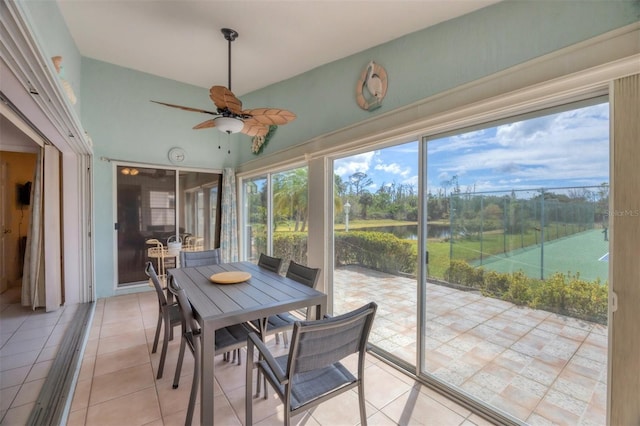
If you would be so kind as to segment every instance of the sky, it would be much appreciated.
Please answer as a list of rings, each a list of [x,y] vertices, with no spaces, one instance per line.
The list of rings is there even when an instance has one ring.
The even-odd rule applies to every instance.
[[[482,192],[491,191],[507,191],[523,189],[554,188],[573,186],[596,186],[609,181],[609,103],[603,103],[580,108],[432,140],[428,142],[427,189],[434,193],[447,187],[446,183],[456,176],[462,191]],[[367,189],[373,193],[383,185],[393,183],[414,185],[417,192],[419,158],[417,141],[385,149],[368,152],[334,161],[334,170],[346,183],[355,172],[365,172],[374,182]]]

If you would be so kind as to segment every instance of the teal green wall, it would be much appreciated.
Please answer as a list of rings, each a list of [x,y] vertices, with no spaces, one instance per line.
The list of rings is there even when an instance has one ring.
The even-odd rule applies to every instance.
[[[506,1],[406,36],[323,66],[288,80],[270,86],[242,97],[243,105],[248,108],[267,106],[286,108],[296,113],[298,117],[295,121],[279,128],[263,152],[272,153],[290,146],[384,113],[486,76],[631,23],[640,20],[640,2],[615,0],[530,0],[526,1]],[[371,112],[364,111],[355,103],[355,89],[362,70],[372,59],[384,67],[388,74],[388,91],[381,108]],[[255,158],[248,150],[240,152],[240,164]],[[309,46],[309,54],[313,54],[313,46]]]
[[[81,117],[81,56],[69,31],[57,3],[51,0],[32,0],[18,2],[26,17],[45,57],[49,60],[47,64],[55,72],[55,68],[50,58],[54,56],[63,56],[61,76],[69,82],[77,99],[74,107],[76,114]]]
[[[169,166],[168,151],[173,147],[179,146],[185,149],[187,157],[180,167],[202,168],[220,170],[224,167],[237,164],[237,151],[234,138],[213,129],[191,130],[194,125],[209,118],[204,114],[195,113],[169,108],[149,101],[156,100],[211,110],[213,106],[205,89],[162,78],[91,59],[82,58],[83,78],[83,126],[93,140],[94,151],[95,237],[96,279],[97,297],[105,297],[113,294],[114,270],[114,208],[113,199],[114,187],[112,163],[101,160],[102,157]],[[232,154],[227,154],[227,146],[231,147]],[[217,149],[220,142],[223,149]]]

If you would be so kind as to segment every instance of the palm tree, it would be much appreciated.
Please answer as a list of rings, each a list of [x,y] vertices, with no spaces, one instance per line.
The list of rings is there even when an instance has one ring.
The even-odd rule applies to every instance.
[[[283,217],[295,221],[294,232],[305,232],[308,215],[308,172],[306,167],[302,167],[274,175],[273,184],[274,210],[274,216],[279,217]]]

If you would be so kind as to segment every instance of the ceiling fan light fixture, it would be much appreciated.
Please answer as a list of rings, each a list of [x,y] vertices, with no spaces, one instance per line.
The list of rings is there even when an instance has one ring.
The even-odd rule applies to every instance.
[[[214,119],[215,127],[219,130],[224,132],[228,134],[238,133],[242,130],[244,126],[244,122],[238,118],[221,116]]]
[[[231,44],[238,36],[238,32],[228,28],[222,28],[221,31],[228,43],[228,87],[217,85],[212,86],[209,91],[209,96],[216,107],[216,111],[209,111],[201,109],[155,101],[151,101],[162,105],[187,111],[203,113],[214,117],[196,125],[192,129],[202,129],[215,127],[220,131],[228,134],[243,133],[254,138],[259,137],[264,142],[264,137],[269,135],[270,126],[277,126],[287,124],[296,118],[295,114],[287,110],[276,108],[259,108],[243,110],[241,101],[231,91]]]

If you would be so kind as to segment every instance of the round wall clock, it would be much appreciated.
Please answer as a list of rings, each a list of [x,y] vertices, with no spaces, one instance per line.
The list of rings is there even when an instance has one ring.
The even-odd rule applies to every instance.
[[[168,155],[169,159],[172,163],[176,164],[180,163],[184,161],[186,157],[185,151],[181,148],[177,147],[173,147],[175,148],[170,149]]]

